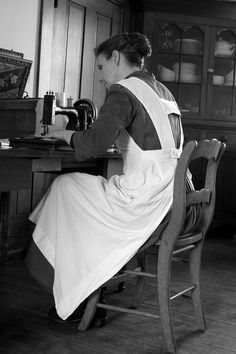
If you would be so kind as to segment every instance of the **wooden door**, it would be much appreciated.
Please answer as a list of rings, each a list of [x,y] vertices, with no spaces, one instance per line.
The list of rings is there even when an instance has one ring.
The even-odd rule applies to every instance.
[[[72,97],[74,101],[80,98],[88,98],[94,101],[98,109],[104,101],[105,95],[105,89],[99,82],[99,76],[93,51],[97,44],[114,34],[122,31],[123,17],[123,4],[117,1],[113,2],[106,0],[95,1],[97,0],[59,0],[56,2],[52,0],[43,1],[42,35],[41,36],[41,54],[39,78],[39,96],[42,97],[49,90],[54,92],[65,91],[67,97]]]

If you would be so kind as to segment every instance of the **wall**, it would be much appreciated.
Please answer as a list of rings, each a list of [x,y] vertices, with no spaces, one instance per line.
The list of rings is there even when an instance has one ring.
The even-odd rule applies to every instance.
[[[0,23],[1,23],[0,40],[0,47],[6,49],[12,50],[23,53],[24,53],[24,58],[34,61],[30,73],[25,90],[29,93],[30,97],[35,97],[36,93],[38,65],[39,39],[40,15],[41,0],[1,0]]]

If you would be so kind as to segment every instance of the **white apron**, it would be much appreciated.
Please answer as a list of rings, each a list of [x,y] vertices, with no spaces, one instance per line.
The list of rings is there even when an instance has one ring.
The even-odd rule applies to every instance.
[[[182,150],[182,141],[180,149],[176,149],[169,121],[168,114],[173,113],[180,115],[176,103],[159,98],[149,85],[137,78],[130,78],[118,82],[133,93],[145,107],[153,122],[161,143],[162,150],[153,150],[143,151],[128,134],[126,130],[122,131],[115,143],[122,153],[124,162],[123,175],[119,176],[112,176],[108,181],[104,178],[83,173],[74,173],[62,175],[56,178],[49,190],[30,216],[31,220],[37,224],[33,236],[35,242],[41,251],[53,267],[55,272],[53,290],[57,312],[61,318],[66,319],[78,306],[85,299],[96,289],[118,272],[136,252],[161,222],[172,205],[173,187],[173,181],[177,160]]]

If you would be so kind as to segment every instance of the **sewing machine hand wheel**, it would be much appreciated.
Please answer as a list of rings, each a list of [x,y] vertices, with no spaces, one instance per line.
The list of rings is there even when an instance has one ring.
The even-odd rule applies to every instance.
[[[76,109],[78,113],[79,123],[80,128],[79,129],[80,131],[91,127],[89,126],[93,123],[97,116],[97,109],[93,102],[91,100],[87,99],[83,98],[85,99],[80,99],[76,101],[73,105],[75,109]]]

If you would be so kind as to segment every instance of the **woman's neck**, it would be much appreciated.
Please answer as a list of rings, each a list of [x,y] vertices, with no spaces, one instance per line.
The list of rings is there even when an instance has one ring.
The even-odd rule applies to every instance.
[[[121,68],[123,69],[121,70],[120,71],[120,72],[118,76],[118,81],[123,79],[129,76],[135,72],[140,71],[140,69],[136,66],[134,67]]]

